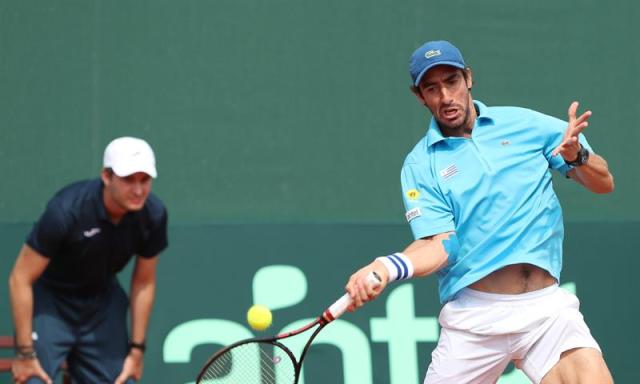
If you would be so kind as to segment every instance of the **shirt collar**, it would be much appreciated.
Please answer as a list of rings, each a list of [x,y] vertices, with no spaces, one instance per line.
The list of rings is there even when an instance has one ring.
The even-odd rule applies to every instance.
[[[478,115],[474,126],[480,126],[492,123],[494,122],[494,118],[491,113],[489,108],[484,104],[477,100],[472,101],[476,107],[478,111]],[[432,118],[430,123],[426,137],[427,137],[427,147],[429,147],[440,141],[447,139],[447,137],[443,135],[438,124],[434,118]]]

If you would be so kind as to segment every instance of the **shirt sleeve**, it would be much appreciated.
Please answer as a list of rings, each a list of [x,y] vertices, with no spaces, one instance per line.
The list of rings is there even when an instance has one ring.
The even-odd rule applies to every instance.
[[[43,256],[51,259],[55,257],[59,252],[66,237],[69,226],[67,217],[58,200],[54,198],[47,205],[46,209],[39,219],[34,225],[26,240],[26,244]]]
[[[542,133],[543,131],[544,154],[549,164],[549,167],[560,172],[562,175],[566,176],[567,172],[573,168],[567,164],[562,156],[560,155],[553,156],[552,153],[555,149],[562,141],[568,125],[568,122],[546,115],[542,115],[541,124],[540,124]],[[584,135],[580,132],[579,137],[579,142],[587,149],[592,152],[592,149]]]
[[[452,211],[438,187],[436,182],[428,176],[426,163],[422,165],[415,163],[405,163],[401,172],[401,181],[403,197],[406,212],[405,216],[410,225],[415,239],[421,238],[455,230],[454,216]]]
[[[147,236],[140,252],[138,255],[144,258],[151,258],[157,255],[168,246],[167,226],[168,220],[168,214],[166,210],[163,206],[160,214],[153,220]]]

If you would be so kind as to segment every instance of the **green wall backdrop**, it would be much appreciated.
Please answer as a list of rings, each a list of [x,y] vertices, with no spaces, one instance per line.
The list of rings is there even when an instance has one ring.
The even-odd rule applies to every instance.
[[[474,97],[490,105],[521,105],[563,118],[571,100],[594,112],[585,133],[595,150],[606,158],[617,182],[614,194],[596,196],[559,177],[555,181],[567,222],[564,281],[577,290],[586,319],[602,346],[618,383],[640,382],[640,373],[633,363],[638,342],[635,273],[639,268],[640,172],[635,164],[640,135],[637,123],[640,55],[638,48],[640,2],[628,0],[607,3],[599,1],[430,1],[188,0],[182,1],[0,0],[0,213],[0,278],[5,282],[21,243],[52,193],[70,181],[98,175],[104,145],[119,135],[145,137],[156,150],[160,172],[153,188],[170,209],[170,249],[161,256],[159,294],[151,325],[144,383],[189,383],[205,358],[219,343],[224,325],[243,333],[244,312],[257,297],[276,303],[274,331],[317,312],[339,295],[350,272],[378,255],[397,250],[410,241],[399,191],[399,169],[406,154],[424,134],[430,116],[409,91],[408,55],[428,39],[448,39],[460,47],[474,72]],[[407,371],[422,379],[437,332],[433,325],[438,312],[434,278],[399,285],[364,311],[346,317],[334,332],[350,334],[354,340],[365,337],[371,352],[371,371],[350,379],[310,362],[306,384],[334,382],[347,384],[410,383],[415,377],[394,378],[393,356],[412,356]],[[329,340],[313,349],[314,360],[349,374],[347,351]],[[0,334],[12,333],[6,282],[0,284]],[[309,286],[303,299],[273,281],[289,276]],[[391,325],[401,321],[411,330],[385,341]],[[527,383],[509,372],[500,384]],[[390,307],[407,318],[385,322]],[[10,380],[0,373],[0,384]]]

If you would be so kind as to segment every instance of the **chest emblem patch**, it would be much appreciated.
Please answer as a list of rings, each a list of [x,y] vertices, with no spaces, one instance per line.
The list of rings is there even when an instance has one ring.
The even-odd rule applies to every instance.
[[[90,238],[96,235],[101,232],[101,229],[99,227],[96,227],[92,228],[83,232],[83,233],[86,238]]]
[[[454,163],[439,171],[440,176],[445,180],[450,178],[457,174],[458,172],[457,166]]]

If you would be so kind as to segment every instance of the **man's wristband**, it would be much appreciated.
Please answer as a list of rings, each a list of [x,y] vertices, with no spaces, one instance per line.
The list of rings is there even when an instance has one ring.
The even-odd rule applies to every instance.
[[[133,342],[134,341],[129,341],[129,350],[133,349],[137,349],[141,351],[141,352],[145,352],[146,348],[146,344],[144,341],[139,343]]]
[[[16,359],[21,360],[31,360],[36,359],[37,355],[35,349],[32,348],[34,347],[28,347],[31,349],[28,349],[24,347],[20,347],[16,348]]]
[[[407,256],[402,253],[395,253],[390,255],[376,258],[376,260],[380,261],[387,269],[389,278],[389,282],[408,279],[412,277],[414,273],[414,267],[411,261]]]

